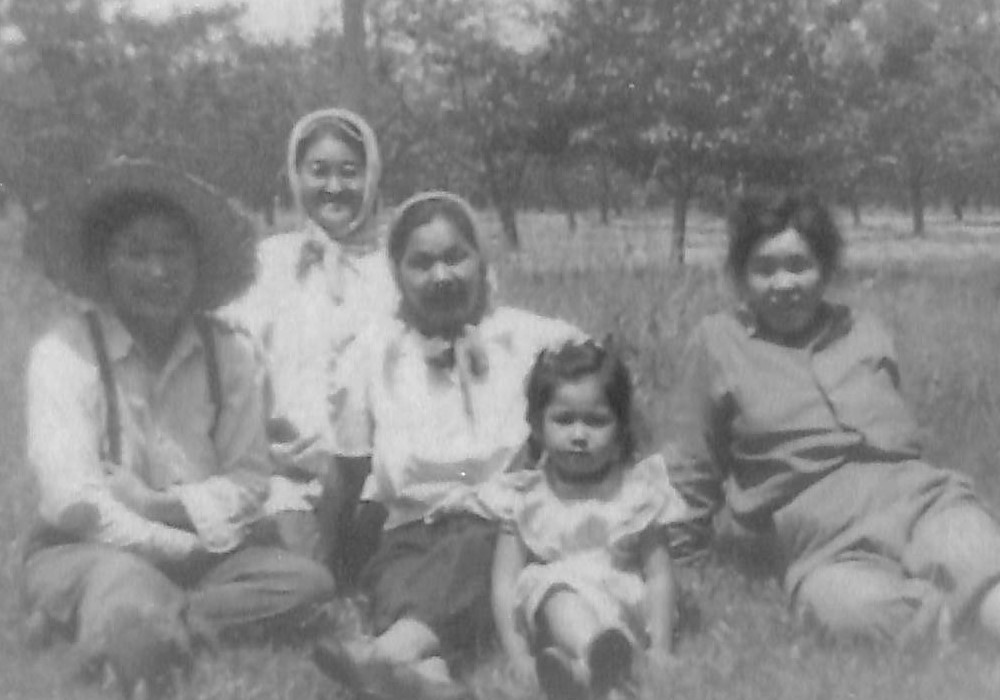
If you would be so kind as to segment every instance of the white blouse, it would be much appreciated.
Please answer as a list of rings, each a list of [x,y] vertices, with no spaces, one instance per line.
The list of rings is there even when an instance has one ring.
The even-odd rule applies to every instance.
[[[396,308],[398,295],[385,251],[381,248],[354,250],[335,243],[311,221],[304,231],[273,236],[260,243],[260,270],[258,281],[245,297],[227,309],[225,314],[247,328],[262,346],[268,372],[271,394],[270,417],[288,420],[302,437],[318,436],[326,443],[331,438],[326,400],[329,373],[345,349],[374,317],[391,315]]]
[[[347,351],[331,390],[331,410],[338,417],[334,427],[338,449],[345,456],[372,456],[372,472],[364,497],[382,502],[388,509],[387,530],[428,516],[454,489],[480,484],[501,471],[528,436],[524,383],[538,351],[585,337],[571,324],[511,308],[497,308],[457,344],[455,364],[445,367],[431,358],[440,348],[397,318],[369,327]],[[472,345],[483,359],[472,363],[462,359]]]

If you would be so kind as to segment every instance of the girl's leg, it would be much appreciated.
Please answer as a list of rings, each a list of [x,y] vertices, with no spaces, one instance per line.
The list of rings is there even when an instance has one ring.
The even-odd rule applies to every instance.
[[[552,641],[578,659],[585,659],[591,642],[602,630],[597,616],[583,598],[569,588],[552,592],[542,604],[540,613],[544,627]]]
[[[630,640],[619,630],[605,627],[592,607],[582,596],[567,588],[553,593],[542,603],[540,612],[544,630],[558,648],[543,651],[538,663],[539,679],[551,696],[574,697],[579,695],[579,686],[589,685],[601,695],[622,681],[631,670],[632,650]],[[562,651],[569,652],[569,656],[563,656]]]

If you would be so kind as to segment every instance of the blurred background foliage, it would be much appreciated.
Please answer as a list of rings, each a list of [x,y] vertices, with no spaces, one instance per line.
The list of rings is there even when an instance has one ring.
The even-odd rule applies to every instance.
[[[242,7],[231,5],[153,20],[111,0],[0,0],[0,186],[30,213],[92,167],[120,155],[148,156],[179,165],[218,185],[270,221],[286,196],[282,174],[284,139],[298,115],[331,104],[352,106],[369,117],[379,134],[386,159],[385,196],[391,203],[422,187],[451,188],[496,211],[507,243],[518,245],[517,214],[527,208],[557,208],[573,230],[578,210],[594,205],[605,223],[625,207],[672,203],[672,256],[682,262],[688,213],[693,206],[716,211],[740,188],[810,181],[851,210],[857,224],[870,203],[907,210],[914,235],[923,235],[927,207],[946,205],[961,219],[967,208],[995,204],[1000,195],[1000,15],[996,0],[543,0],[342,0],[338,22],[320,24],[305,43],[255,39],[241,28]]]

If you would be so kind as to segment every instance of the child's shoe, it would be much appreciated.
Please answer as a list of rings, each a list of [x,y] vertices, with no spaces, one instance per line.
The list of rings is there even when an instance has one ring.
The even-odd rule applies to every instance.
[[[547,697],[551,700],[583,700],[589,696],[588,688],[589,684],[587,672],[580,661],[571,657],[559,647],[551,646],[541,651],[536,658],[536,672],[539,684]]]
[[[610,629],[599,634],[591,641],[587,654],[587,664],[590,674],[590,686],[598,697],[604,697],[610,690],[623,686],[631,675],[633,656],[633,646],[622,630]]]

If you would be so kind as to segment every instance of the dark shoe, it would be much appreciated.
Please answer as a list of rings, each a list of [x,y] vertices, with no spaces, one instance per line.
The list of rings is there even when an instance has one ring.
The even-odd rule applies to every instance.
[[[612,689],[621,686],[630,678],[632,668],[633,654],[632,644],[624,633],[616,629],[609,629],[597,635],[591,642],[587,655],[587,663],[590,673],[592,690],[601,698]]]
[[[581,672],[579,665],[568,654],[558,647],[548,647],[540,652],[536,658],[536,671],[539,683],[546,696],[551,700],[583,700],[589,696],[586,679]]]
[[[391,697],[385,686],[389,679],[392,668],[390,664],[379,659],[367,640],[345,641],[331,637],[317,641],[313,649],[313,661],[324,674],[341,683],[356,693],[359,699],[371,700]]]
[[[452,678],[443,661],[427,659],[413,664],[402,664],[394,666],[392,670],[392,678],[394,689],[394,696],[400,700],[472,700],[474,696],[470,689]],[[440,666],[433,661],[440,661]]]

